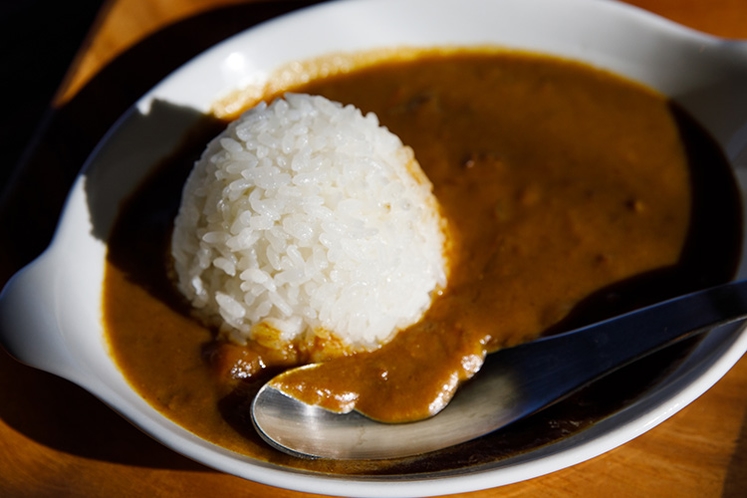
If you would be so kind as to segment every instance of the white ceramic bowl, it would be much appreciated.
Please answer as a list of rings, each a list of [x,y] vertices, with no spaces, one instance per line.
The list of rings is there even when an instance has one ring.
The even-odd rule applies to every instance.
[[[734,167],[743,190],[747,165],[747,44],[705,36],[628,6],[601,0],[356,0],[333,2],[293,13],[235,36],[194,59],[149,92],[114,127],[91,156],[71,192],[51,248],[11,280],[0,299],[0,339],[7,350],[23,362],[58,375],[84,387],[162,443],[210,467],[267,484],[299,490],[351,496],[404,496],[452,493],[502,485],[542,475],[601,454],[645,432],[678,411],[714,384],[747,350],[747,335],[735,327],[713,331],[671,375],[632,405],[579,434],[495,464],[439,474],[374,477],[332,476],[289,470],[239,456],[196,437],[158,413],[133,391],[109,357],[101,326],[101,286],[107,235],[119,202],[156,162],[175,148],[183,132],[220,97],[247,84],[261,82],[274,69],[286,63],[340,51],[355,51],[380,47],[492,44],[560,55],[584,61],[643,82],[674,98],[695,116],[721,144]],[[738,277],[746,276],[743,256]]]

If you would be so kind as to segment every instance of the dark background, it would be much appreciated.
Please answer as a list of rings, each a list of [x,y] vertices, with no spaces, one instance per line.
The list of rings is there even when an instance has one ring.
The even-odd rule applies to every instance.
[[[56,0],[1,0],[0,5],[0,48],[3,67],[2,71],[5,100],[0,117],[0,136],[6,155],[0,163],[0,192],[4,191],[12,172],[17,166],[37,129],[43,125],[49,105],[76,53],[82,44],[104,0],[77,0],[73,2]]]

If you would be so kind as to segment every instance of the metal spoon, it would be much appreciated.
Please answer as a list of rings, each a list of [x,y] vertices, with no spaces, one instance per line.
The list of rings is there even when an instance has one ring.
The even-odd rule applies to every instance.
[[[274,388],[271,381],[260,390],[252,405],[253,422],[260,435],[274,447],[294,455],[340,459],[375,459],[405,457],[437,450],[461,443],[489,433],[558,401],[612,371],[676,342],[719,326],[747,318],[747,280],[723,285],[677,298],[570,332],[538,340],[489,354],[480,372],[462,386],[447,407],[438,414],[426,420],[402,424],[385,424],[371,420],[358,413],[339,414],[300,402]]]

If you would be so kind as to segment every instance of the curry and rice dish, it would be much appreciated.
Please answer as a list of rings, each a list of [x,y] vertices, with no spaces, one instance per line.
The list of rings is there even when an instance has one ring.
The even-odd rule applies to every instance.
[[[356,409],[376,419],[399,423],[429,416],[441,409],[459,386],[477,372],[486,353],[588,323],[676,295],[728,281],[735,272],[741,234],[739,201],[728,164],[715,144],[689,117],[659,94],[605,72],[575,63],[536,55],[484,50],[476,51],[425,51],[416,57],[395,57],[263,95],[266,102],[229,125],[222,119],[210,119],[125,203],[110,238],[103,309],[112,354],[131,384],[153,406],[190,431],[221,446],[271,462],[324,472],[373,473],[432,466],[419,457],[403,462],[338,462],[298,459],[270,449],[253,433],[248,410],[254,393],[266,381],[290,367],[324,359],[321,366],[283,378],[282,389],[298,398],[339,410]],[[360,169],[340,167],[336,177],[293,176],[306,166],[293,166],[293,146],[281,136],[269,137],[251,127],[276,115],[290,123],[311,101],[358,124],[332,129],[331,137],[360,124],[353,136],[385,145],[363,149]],[[283,179],[252,176],[264,159],[275,160]],[[302,128],[332,125],[300,121],[300,144],[315,142]],[[317,170],[330,171],[335,161],[320,152]],[[342,150],[352,142],[347,141],[319,146]],[[286,235],[261,235],[282,224]],[[300,192],[294,188],[319,181],[325,184]],[[314,270],[299,271],[303,261],[313,261]],[[367,167],[382,173],[374,178],[366,175]],[[212,191],[212,177],[224,183]],[[359,272],[351,261],[364,261]],[[351,180],[340,188],[339,176]]]

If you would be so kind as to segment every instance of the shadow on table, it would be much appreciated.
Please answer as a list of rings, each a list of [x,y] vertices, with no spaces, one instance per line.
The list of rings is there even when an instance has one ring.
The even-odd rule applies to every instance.
[[[5,241],[0,248],[0,285],[4,285],[13,273],[32,260],[46,248],[52,236],[67,193],[86,158],[111,126],[139,97],[172,71],[195,55],[218,42],[255,24],[314,2],[309,0],[266,3],[260,2],[223,8],[182,21],[152,35],[118,57],[94,77],[74,98],[52,114],[40,134],[35,150],[16,173],[13,184],[0,203],[0,240]],[[54,376],[23,366],[1,351],[0,356],[0,418],[13,429],[27,437],[56,450],[88,458],[148,467],[197,470],[204,467],[174,453],[147,437],[83,389]]]
[[[735,445],[735,449],[732,455],[728,466],[722,494],[723,498],[742,498],[747,491],[747,412],[742,421],[740,433]]]

